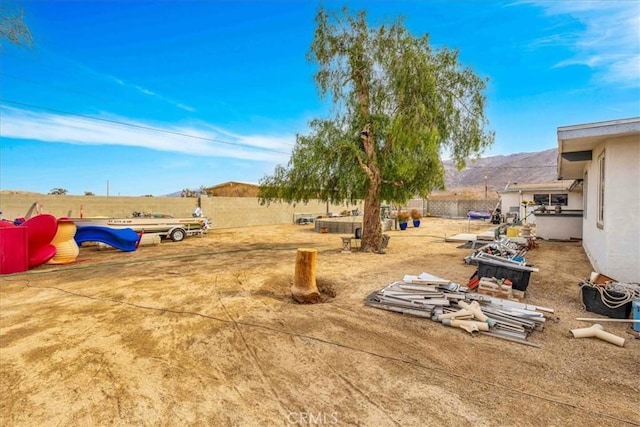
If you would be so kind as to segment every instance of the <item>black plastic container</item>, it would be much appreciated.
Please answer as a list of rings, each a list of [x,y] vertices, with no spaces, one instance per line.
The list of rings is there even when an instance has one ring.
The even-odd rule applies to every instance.
[[[606,305],[602,299],[602,295],[598,286],[583,285],[581,289],[582,296],[582,300],[588,312],[597,313],[612,318],[625,319],[629,318],[632,307],[632,300],[615,308],[612,308]],[[625,295],[619,292],[613,291],[606,291],[611,300],[624,299]],[[613,304],[609,300],[609,305],[617,306],[618,304]]]
[[[516,290],[525,291],[529,283],[530,277],[530,271],[523,270],[512,267],[500,266],[486,263],[481,260],[478,260],[478,277],[480,278],[484,277],[500,279],[509,279],[512,283],[512,288]]]

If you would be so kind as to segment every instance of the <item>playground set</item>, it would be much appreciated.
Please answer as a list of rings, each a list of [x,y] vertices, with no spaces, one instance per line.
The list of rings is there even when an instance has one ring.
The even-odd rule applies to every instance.
[[[164,238],[178,243],[188,236],[205,234],[209,227],[209,223],[199,207],[194,210],[191,217],[175,218],[168,215],[135,213],[129,218],[84,218],[81,211],[81,218],[64,217],[58,218],[50,214],[42,213],[37,201],[31,207],[24,217],[13,220],[0,219],[0,274],[9,274],[23,272],[43,264],[65,264],[75,262],[81,245],[86,242],[96,242],[126,252],[134,252],[141,244],[158,243]],[[35,210],[36,216],[30,216]]]
[[[0,274],[9,274],[23,272],[43,264],[67,264],[75,261],[79,253],[79,245],[85,242],[100,242],[125,252],[131,252],[136,250],[143,235],[129,228],[115,229],[107,227],[93,226],[77,227],[73,220],[69,218],[58,218],[49,214],[39,214],[28,219],[20,218],[13,221],[0,220]]]

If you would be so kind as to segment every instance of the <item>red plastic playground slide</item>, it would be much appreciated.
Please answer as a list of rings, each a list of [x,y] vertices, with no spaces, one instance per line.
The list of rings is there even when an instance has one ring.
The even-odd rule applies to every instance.
[[[27,228],[28,247],[29,259],[29,268],[31,268],[45,263],[55,256],[56,252],[56,247],[51,243],[57,232],[58,224],[56,217],[48,214],[40,214],[29,219],[21,225]]]
[[[17,226],[8,221],[2,221],[0,229],[7,230],[2,232],[2,241],[1,245],[2,261],[3,265],[0,269],[3,273],[10,273],[24,271],[25,264],[29,268],[35,267],[45,263],[55,256],[56,252],[56,247],[51,243],[57,231],[58,225],[57,219],[53,216],[48,214],[42,214],[33,217],[20,224]],[[26,230],[26,237],[24,232],[16,232],[19,230]],[[11,253],[11,257],[3,256]]]

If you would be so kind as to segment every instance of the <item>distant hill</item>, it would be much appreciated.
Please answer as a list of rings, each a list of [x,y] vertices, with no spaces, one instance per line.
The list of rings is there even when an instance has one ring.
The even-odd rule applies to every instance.
[[[444,161],[446,190],[438,194],[457,194],[470,196],[484,194],[485,179],[486,175],[487,192],[494,195],[496,191],[502,191],[508,183],[538,183],[553,182],[557,180],[557,149],[553,148],[545,151],[496,156],[481,158],[474,161],[468,161],[466,167],[459,172],[455,167],[452,161]],[[165,195],[169,197],[180,197],[181,191]]]
[[[557,148],[544,151],[487,157],[468,162],[467,167],[458,172],[452,161],[444,161],[446,192],[453,191],[460,188],[475,187],[484,189],[485,179],[488,191],[492,193],[503,190],[508,183],[538,183],[553,182],[557,180]]]

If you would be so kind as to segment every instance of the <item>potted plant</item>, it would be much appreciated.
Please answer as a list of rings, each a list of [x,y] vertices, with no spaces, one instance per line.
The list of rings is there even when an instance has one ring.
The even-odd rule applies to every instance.
[[[407,227],[408,221],[410,217],[410,215],[408,212],[400,211],[397,214],[397,216],[398,222],[401,230],[405,230]]]
[[[410,212],[410,215],[413,221],[413,226],[415,227],[419,227],[420,225],[420,220],[422,217],[422,216],[421,212],[416,209],[412,209]]]

